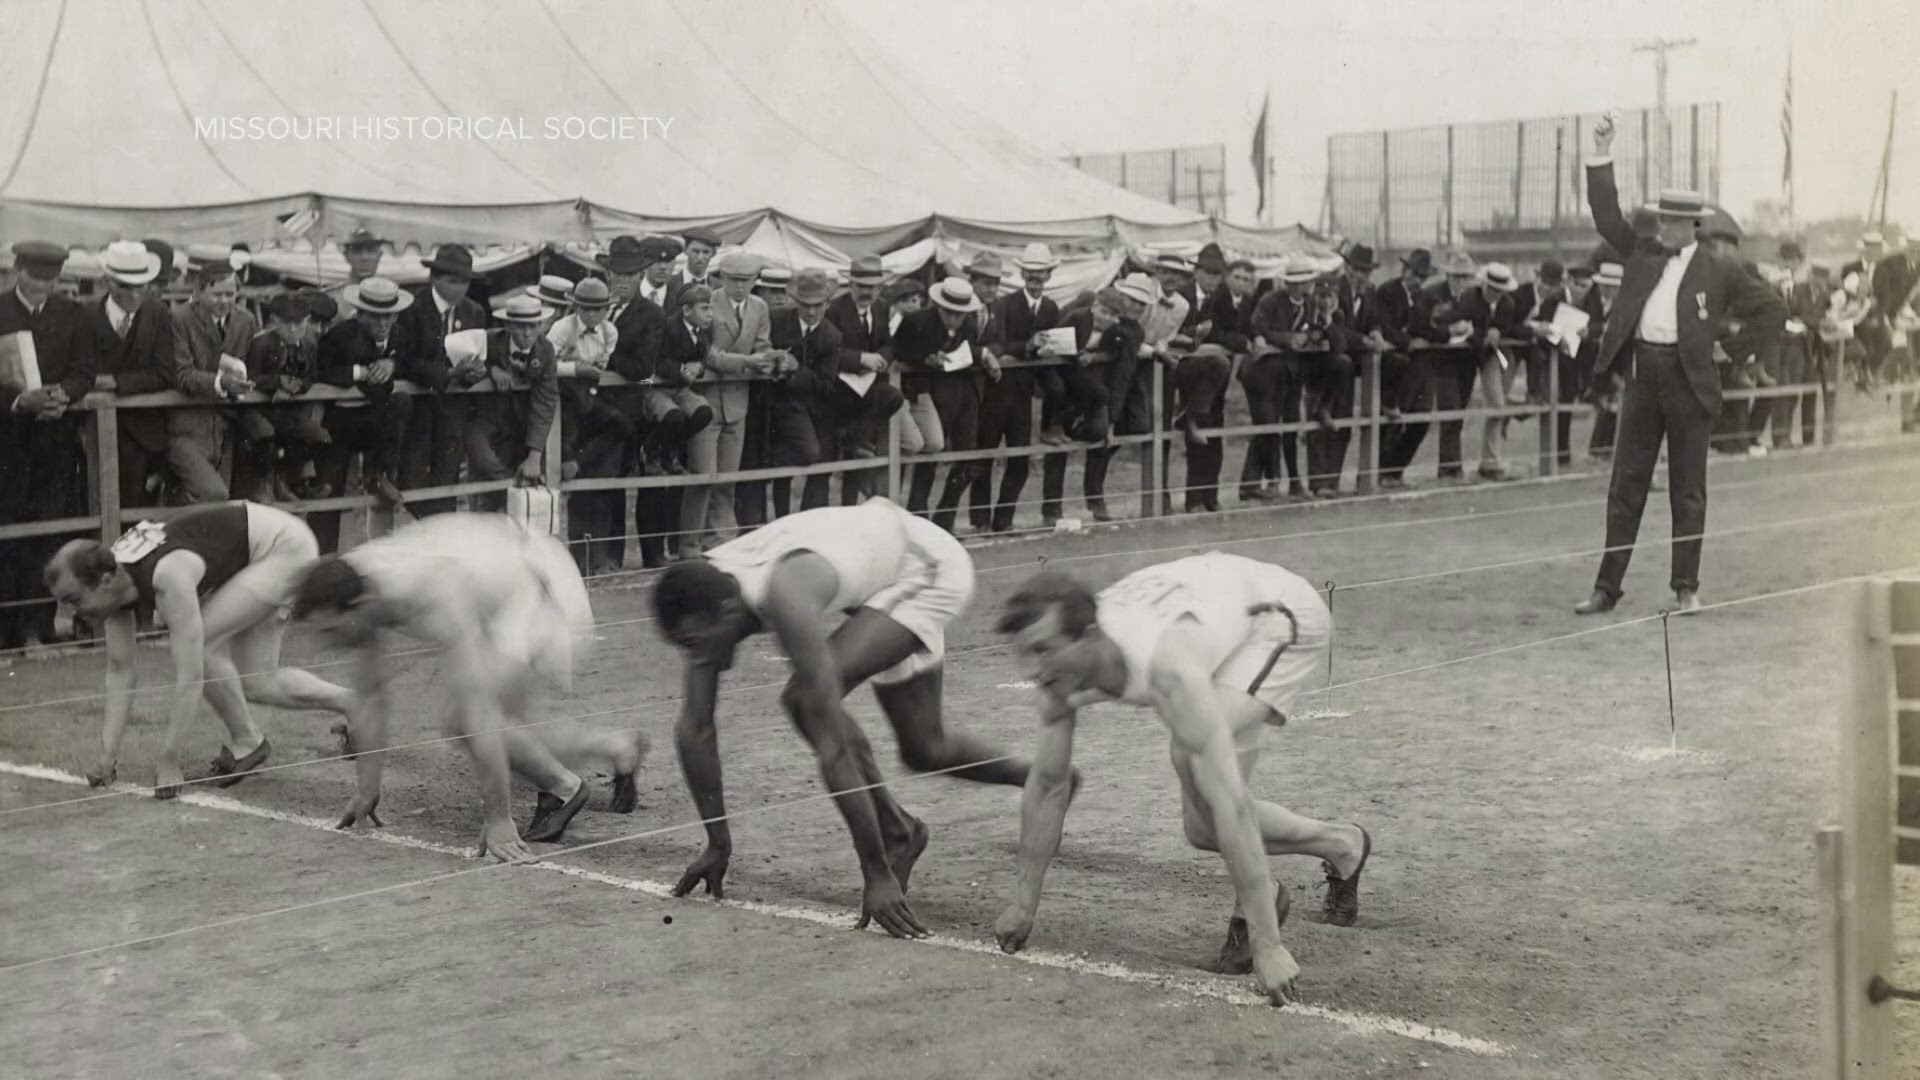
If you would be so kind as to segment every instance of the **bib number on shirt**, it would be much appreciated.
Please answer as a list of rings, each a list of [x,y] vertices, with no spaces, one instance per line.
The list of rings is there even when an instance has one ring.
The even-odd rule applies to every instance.
[[[1184,597],[1188,590],[1187,583],[1160,576],[1149,575],[1124,580],[1109,588],[1098,597],[1101,604],[1139,605],[1149,607],[1158,607],[1171,600]]]
[[[138,563],[166,541],[166,532],[164,524],[151,521],[142,521],[127,531],[111,546],[110,551],[116,562],[125,565]]]

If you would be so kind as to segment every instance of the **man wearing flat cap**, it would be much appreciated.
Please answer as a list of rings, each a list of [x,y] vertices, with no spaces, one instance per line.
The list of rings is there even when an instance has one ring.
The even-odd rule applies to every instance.
[[[88,313],[77,302],[56,294],[68,250],[53,243],[25,242],[13,245],[15,282],[0,299],[0,522],[16,523],[76,516],[87,512],[87,488],[78,414],[68,412],[94,387],[98,344]],[[38,568],[67,537],[52,537],[0,541],[0,649],[52,640],[52,605],[13,606],[4,602],[46,596]]]
[[[759,257],[739,247],[716,257],[712,267],[721,284],[713,299],[713,313],[705,366],[717,380],[703,390],[714,414],[706,430],[695,436],[691,454],[706,461],[710,454],[700,443],[710,444],[714,470],[722,474],[741,470],[749,440],[757,437],[748,426],[754,400],[765,393],[766,383],[747,381],[753,377],[774,374],[780,362],[770,343],[770,314],[766,302],[752,292],[763,265]],[[681,520],[688,549],[703,549],[712,541],[731,539],[737,530],[735,483],[729,482],[710,485],[691,485],[682,491]]]
[[[485,328],[488,318],[480,305],[468,296],[475,275],[473,253],[462,244],[443,244],[422,264],[429,271],[429,283],[412,294],[411,302],[391,329],[402,360],[396,378],[424,388],[431,393],[411,405],[399,486],[407,490],[456,484],[466,460],[467,430],[476,404],[473,395],[444,392],[473,386],[485,376],[482,367],[471,362],[455,367],[447,357],[445,341],[453,332]],[[457,502],[451,498],[410,501],[408,508],[416,517],[453,511]]]
[[[1710,430],[1722,402],[1713,362],[1714,343],[1729,334],[1731,319],[1756,332],[1779,334],[1789,313],[1779,296],[1737,264],[1720,259],[1697,242],[1693,230],[1705,214],[1704,200],[1695,192],[1663,191],[1656,209],[1659,220],[1657,236],[1639,237],[1620,211],[1610,154],[1615,127],[1609,118],[1596,126],[1588,174],[1589,201],[1598,232],[1615,250],[1627,253],[1622,287],[1601,339],[1593,370],[1596,381],[1622,380],[1624,387],[1607,507],[1606,548],[1591,596],[1574,609],[1581,615],[1610,611],[1618,601],[1663,441],[1669,448],[1669,490],[1675,538],[1670,583],[1679,613],[1698,612],[1699,567],[1706,512],[1706,467]]]
[[[721,246],[719,235],[705,226],[686,231],[680,235],[685,255],[685,269],[671,272],[667,287],[669,302],[669,314],[677,314],[681,292],[691,285],[707,285],[712,261]]]

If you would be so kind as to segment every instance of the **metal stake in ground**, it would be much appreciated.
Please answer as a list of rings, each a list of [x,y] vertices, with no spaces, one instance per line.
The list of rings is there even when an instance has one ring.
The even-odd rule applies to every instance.
[[[1677,750],[1677,720],[1675,711],[1669,627],[1670,610],[1664,608],[1660,613],[1663,638],[1663,647],[1665,659],[1667,696],[1670,725],[1670,749]]]
[[[1327,681],[1325,691],[1327,695],[1325,708],[1329,713],[1334,711],[1333,687],[1334,669],[1334,651],[1337,634],[1337,625],[1333,620],[1334,593],[1338,584],[1330,579],[1325,582],[1327,607],[1329,616],[1329,636],[1327,658]]]

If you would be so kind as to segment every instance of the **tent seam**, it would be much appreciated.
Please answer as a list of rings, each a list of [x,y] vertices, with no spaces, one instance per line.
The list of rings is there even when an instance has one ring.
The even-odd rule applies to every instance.
[[[160,42],[153,20],[148,0],[141,0],[140,9],[154,52],[175,101],[184,116],[192,123],[194,113],[182,95],[170,63]],[[195,141],[220,170],[240,189],[259,198],[261,193],[239,178],[201,134],[199,124],[195,124]]]
[[[50,79],[51,67],[64,26],[64,21],[68,5],[67,0],[61,0],[54,29],[50,39],[42,69],[35,91],[26,131],[4,179],[0,181],[0,193],[10,187],[24,161],[37,128],[37,124],[47,85]]]

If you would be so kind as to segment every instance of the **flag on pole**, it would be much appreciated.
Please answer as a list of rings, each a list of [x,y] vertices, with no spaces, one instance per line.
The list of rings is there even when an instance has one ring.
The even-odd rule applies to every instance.
[[[305,235],[319,220],[319,213],[310,206],[295,212],[280,216],[278,220],[280,229],[289,238],[298,238]]]
[[[1782,189],[1791,203],[1793,180],[1793,95],[1792,58],[1790,53],[1788,63],[1780,124],[1784,147],[1783,162]]]
[[[1267,141],[1267,132],[1270,98],[1270,89],[1263,99],[1263,103],[1252,139],[1251,160],[1255,176],[1258,195],[1257,217],[1264,214],[1268,194]]]

